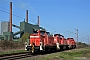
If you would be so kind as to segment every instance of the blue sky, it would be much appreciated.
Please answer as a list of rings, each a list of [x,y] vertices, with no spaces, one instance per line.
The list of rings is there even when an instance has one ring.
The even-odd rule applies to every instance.
[[[21,16],[19,17],[13,16],[13,24],[19,25],[20,23],[18,22],[24,21],[26,14],[26,10],[28,10],[29,14],[29,23],[36,24],[37,24],[37,17],[39,14],[40,18],[40,26],[44,27],[45,28],[52,33],[58,33],[62,34],[66,37],[74,37],[76,40],[76,35],[74,33],[77,31],[74,29],[78,28],[79,32],[78,30],[79,34],[79,40],[80,42],[82,38],[82,42],[87,42],[85,43],[89,42],[87,40],[87,36],[90,36],[90,0],[0,0],[0,10],[2,10],[8,12],[9,12],[10,2],[12,2],[13,8],[13,14],[18,15],[16,16]],[[9,14],[4,12],[0,11],[0,21],[9,21]],[[13,28],[13,31],[17,31],[17,29]],[[34,22],[31,21],[33,20]],[[23,18],[20,18],[21,17]],[[68,31],[70,32],[67,32]]]

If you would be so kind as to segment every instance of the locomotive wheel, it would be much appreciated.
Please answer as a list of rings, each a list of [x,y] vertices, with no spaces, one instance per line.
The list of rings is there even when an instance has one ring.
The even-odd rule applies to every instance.
[[[26,50],[29,51],[29,48]]]

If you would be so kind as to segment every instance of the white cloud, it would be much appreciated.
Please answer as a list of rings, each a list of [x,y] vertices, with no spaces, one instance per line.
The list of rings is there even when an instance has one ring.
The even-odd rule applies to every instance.
[[[18,5],[21,9],[29,9],[34,13],[37,15],[36,11],[34,9],[30,4],[30,3],[18,2],[17,6]]]
[[[26,8],[28,4],[21,2],[17,5],[22,9],[26,9]]]

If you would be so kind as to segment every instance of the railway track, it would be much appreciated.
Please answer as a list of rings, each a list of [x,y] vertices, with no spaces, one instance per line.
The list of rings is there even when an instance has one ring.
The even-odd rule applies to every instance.
[[[39,55],[43,55],[39,53],[33,54],[29,52],[21,52],[23,53],[19,53],[7,54],[0,55],[0,60],[16,60],[26,58],[35,56]],[[55,52],[50,52],[48,53],[44,53],[44,55],[50,54],[53,53],[57,53]],[[59,52],[60,52],[60,51],[59,50]]]
[[[7,54],[0,55],[0,60],[16,60],[26,58],[34,56],[41,55],[39,53],[35,54],[34,55],[29,52],[23,52],[19,53]],[[50,54],[52,54],[50,53],[45,53],[45,55]],[[52,52],[52,53],[56,53],[57,52]],[[58,52],[60,52],[59,50]],[[73,50],[74,50],[74,49],[73,48]],[[65,49],[65,51],[66,51],[66,50]],[[62,51],[61,50],[61,52],[62,52]]]
[[[15,60],[25,58],[33,56],[31,53],[27,52],[22,52],[24,53],[18,53],[10,54],[0,55],[0,60]]]
[[[26,58],[34,56],[40,55],[42,54],[37,53],[33,55],[32,53],[28,52],[21,52],[23,53],[19,53],[7,54],[0,55],[0,60],[16,60]],[[53,53],[57,53],[55,52],[49,52],[51,53],[47,53],[43,54],[45,55]],[[60,51],[59,50],[59,52],[60,52]]]

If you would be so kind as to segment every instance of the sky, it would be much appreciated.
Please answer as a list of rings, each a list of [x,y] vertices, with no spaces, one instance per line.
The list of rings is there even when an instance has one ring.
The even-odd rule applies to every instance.
[[[71,37],[75,38],[76,41],[76,30],[74,29],[78,29],[78,41],[82,41],[83,42],[88,43],[88,39],[87,35],[88,36],[90,37],[90,0],[0,0],[0,21],[9,21],[9,16],[10,2],[12,2],[13,8],[12,7],[13,11],[13,24],[15,24],[19,26],[21,21],[25,21],[24,20],[26,17],[26,11],[27,9],[29,13],[28,13],[29,15],[28,20],[29,18],[29,23],[33,24],[37,24],[37,16],[40,16],[40,26],[44,28],[48,31],[53,34],[56,33],[58,33],[64,35],[67,39],[67,37]],[[15,31],[19,31],[17,30],[19,29],[13,28],[14,33]]]
[[[1,33],[1,21],[0,23],[0,35]]]

